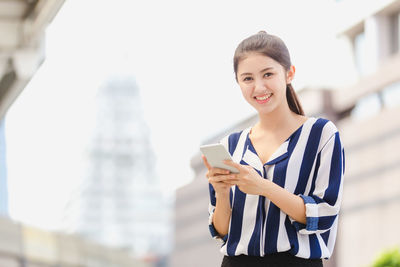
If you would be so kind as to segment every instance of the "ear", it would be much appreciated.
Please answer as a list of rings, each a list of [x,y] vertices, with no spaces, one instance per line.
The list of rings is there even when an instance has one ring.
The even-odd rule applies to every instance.
[[[286,80],[287,84],[291,83],[294,78],[295,74],[295,66],[293,65],[291,65],[289,71],[287,71],[287,76]]]

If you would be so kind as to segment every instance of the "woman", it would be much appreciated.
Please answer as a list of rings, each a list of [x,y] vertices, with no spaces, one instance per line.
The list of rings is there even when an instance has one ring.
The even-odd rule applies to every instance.
[[[341,201],[344,169],[344,152],[337,129],[332,122],[321,118],[306,117],[291,85],[295,72],[295,67],[291,65],[288,49],[280,38],[262,31],[242,41],[236,49],[234,57],[234,67],[235,77],[247,102],[255,108],[259,116],[259,121],[252,127],[239,132],[230,134],[221,141],[227,148],[234,160],[225,162],[239,170],[237,175],[225,170],[211,167],[204,156],[202,156],[208,171],[206,175],[210,186],[209,225],[212,236],[223,241],[221,252],[225,255],[221,266],[285,266],[322,266],[322,258],[329,258],[332,254],[336,236],[339,210]]]

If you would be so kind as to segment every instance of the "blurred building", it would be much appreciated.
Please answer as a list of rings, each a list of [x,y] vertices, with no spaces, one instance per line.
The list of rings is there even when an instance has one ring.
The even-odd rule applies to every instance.
[[[155,171],[155,156],[150,143],[150,132],[144,120],[138,86],[132,76],[117,75],[110,78],[99,88],[97,99],[96,123],[89,147],[88,163],[89,169],[78,194],[71,201],[68,213],[72,219],[69,227],[71,231],[80,233],[91,239],[111,246],[129,249],[136,256],[156,257],[166,255],[171,246],[170,214],[171,210],[171,201],[164,196],[160,187],[159,179]]]
[[[354,83],[334,91],[333,100],[333,105],[341,114],[338,124],[341,131],[346,153],[346,169],[342,213],[342,219],[339,231],[336,266],[367,266],[384,249],[390,248],[395,245],[400,246],[400,230],[398,226],[400,205],[400,155],[397,151],[400,146],[400,44],[400,0],[392,1],[362,1],[364,7],[363,12],[359,11],[357,4],[350,1],[343,1],[341,8],[346,15],[339,33],[340,37],[347,40],[353,54],[354,65],[357,75]]]
[[[126,251],[119,249],[111,248],[85,239],[75,235],[68,235],[54,232],[49,232],[25,225],[13,222],[6,218],[0,217],[0,266],[5,267],[105,267],[150,267],[150,265],[135,259]]]
[[[351,52],[346,56],[352,58],[354,75],[353,81],[346,86],[334,87],[327,84],[325,88],[304,87],[298,92],[307,116],[324,117],[333,121],[339,128],[346,155],[346,167],[342,208],[339,220],[338,236],[334,253],[330,260],[324,262],[324,266],[333,267],[352,267],[369,265],[382,250],[400,244],[400,230],[398,226],[400,205],[400,155],[397,150],[400,146],[400,30],[400,1],[344,1],[337,2],[337,7],[342,15],[337,35],[339,40],[347,44],[346,49]],[[208,186],[205,177],[206,170],[201,161],[200,154],[195,154],[192,159],[192,167],[195,172],[194,181],[178,189],[176,193],[175,220],[175,247],[171,257],[171,266],[219,266],[223,257],[219,251],[219,244],[211,238],[208,229]],[[220,132],[204,143],[218,142],[225,134],[252,126],[258,117],[254,116]],[[364,8],[359,8],[360,3]]]

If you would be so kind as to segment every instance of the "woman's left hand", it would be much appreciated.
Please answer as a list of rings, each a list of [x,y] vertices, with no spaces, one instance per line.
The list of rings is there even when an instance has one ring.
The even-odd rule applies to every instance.
[[[247,194],[259,195],[263,195],[263,186],[267,180],[260,176],[252,167],[248,165],[244,165],[236,163],[230,160],[225,160],[224,164],[231,166],[237,169],[240,173],[231,173],[232,178],[229,182],[234,185],[237,185],[241,191]]]

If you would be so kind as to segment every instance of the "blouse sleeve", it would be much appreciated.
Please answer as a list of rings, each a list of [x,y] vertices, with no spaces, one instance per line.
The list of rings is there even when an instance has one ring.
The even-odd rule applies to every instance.
[[[300,234],[312,234],[325,232],[331,229],[339,213],[342,198],[344,167],[344,150],[341,143],[339,133],[336,131],[328,140],[316,157],[316,167],[314,173],[315,177],[315,187],[313,191],[310,195],[300,195],[305,204],[306,210],[306,224],[300,223],[291,219],[292,223]]]
[[[214,239],[218,240],[224,243],[226,242],[228,235],[222,236],[218,233],[213,224],[213,215],[215,210],[216,202],[215,191],[212,185],[209,182],[209,192],[210,196],[209,207],[208,212],[209,210],[209,228],[211,235]]]

